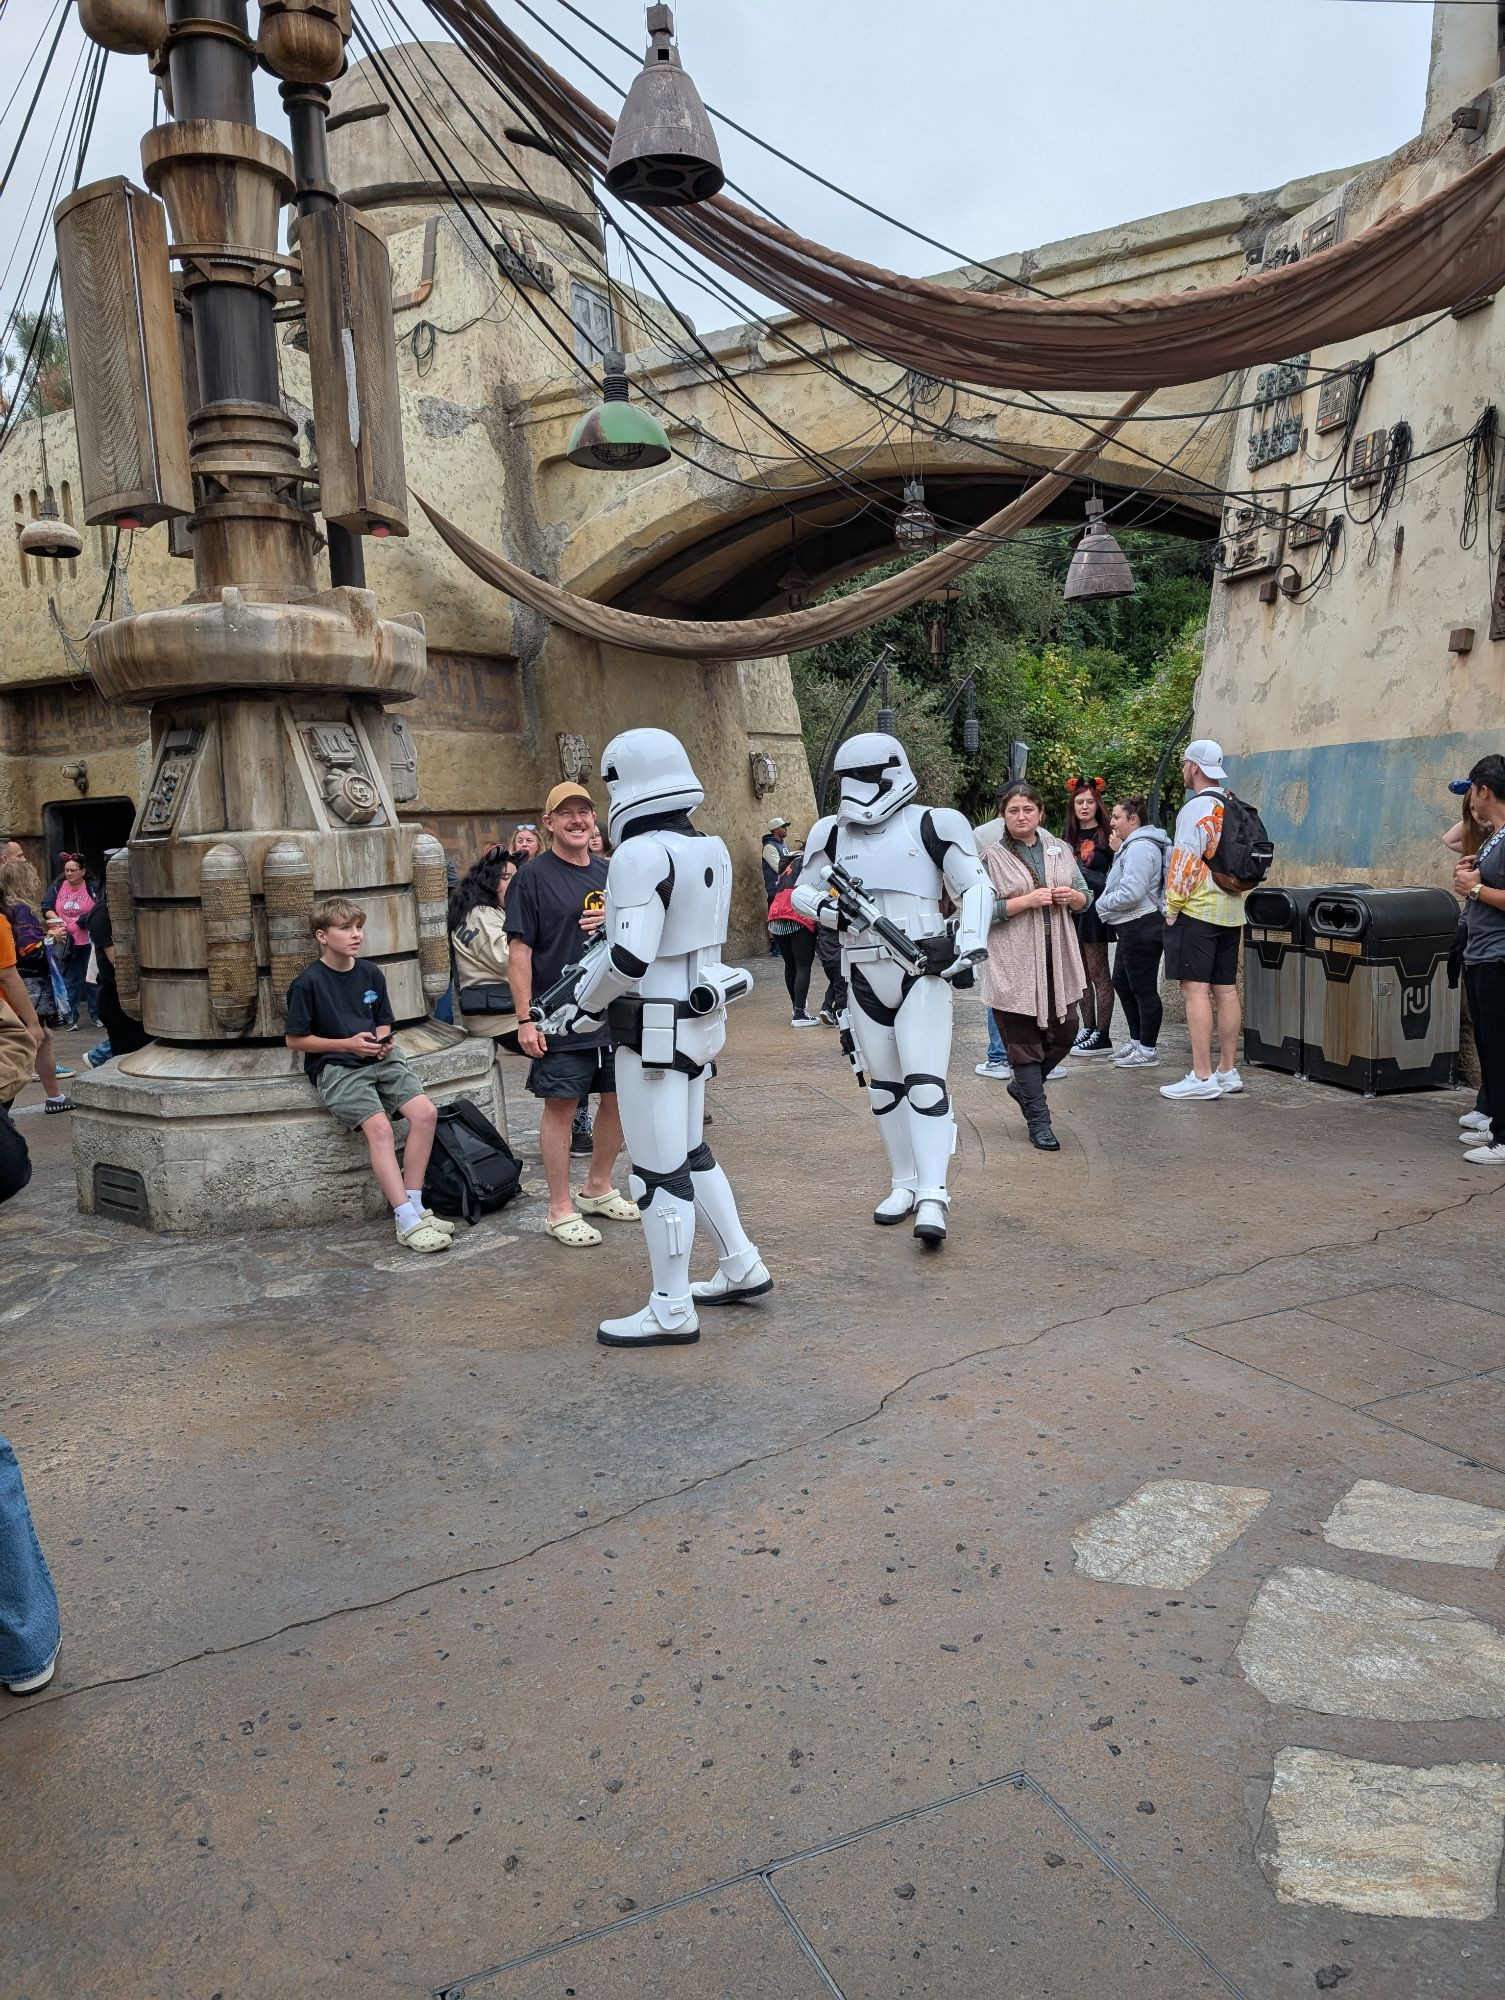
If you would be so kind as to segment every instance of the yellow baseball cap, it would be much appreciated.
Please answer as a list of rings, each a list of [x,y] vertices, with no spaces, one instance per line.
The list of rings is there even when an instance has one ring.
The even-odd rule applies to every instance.
[[[578,782],[566,781],[555,786],[547,796],[544,811],[546,815],[551,814],[567,801],[573,799],[580,799],[594,811],[595,807],[594,802],[588,790]]]

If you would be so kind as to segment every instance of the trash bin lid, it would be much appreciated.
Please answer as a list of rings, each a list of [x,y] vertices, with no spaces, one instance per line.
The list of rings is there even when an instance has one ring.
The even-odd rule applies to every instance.
[[[1313,937],[1363,940],[1372,945],[1414,938],[1451,938],[1457,927],[1458,903],[1450,892],[1434,886],[1385,888],[1339,885],[1316,893],[1309,906],[1308,921]]]

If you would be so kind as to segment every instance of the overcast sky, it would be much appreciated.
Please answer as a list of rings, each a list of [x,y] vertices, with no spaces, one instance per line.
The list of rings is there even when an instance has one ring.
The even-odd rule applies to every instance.
[[[1420,127],[1432,9],[1403,0],[1015,0],[680,0],[675,10],[683,59],[706,100],[848,190],[973,256],[988,257],[1219,195],[1270,188],[1304,173],[1359,163],[1397,146]],[[949,260],[856,208],[722,128],[727,172],[802,233],[889,267],[925,273]],[[85,41],[70,8],[57,63],[26,147],[0,199],[0,266],[21,245],[0,297],[7,311],[52,180],[38,140],[58,134]],[[112,57],[85,178],[124,173],[139,181],[139,131],[151,121],[151,84],[142,58]],[[0,77],[14,81],[52,18],[55,0],[11,0],[0,15]],[[553,0],[530,3],[623,88],[634,64]],[[505,19],[614,112],[618,101],[510,0],[494,0]],[[580,0],[581,11],[636,49],[645,41],[639,0]],[[704,329],[737,317],[727,306],[665,279]],[[0,164],[13,147],[35,72],[0,121]],[[420,0],[399,0],[421,38],[444,39]],[[284,136],[274,87],[260,88],[263,122]],[[384,0],[356,0],[378,41],[383,35]]]

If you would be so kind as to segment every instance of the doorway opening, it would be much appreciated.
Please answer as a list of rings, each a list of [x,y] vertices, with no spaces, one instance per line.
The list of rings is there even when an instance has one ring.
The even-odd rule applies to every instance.
[[[60,871],[59,855],[64,852],[82,853],[87,874],[103,880],[106,851],[127,844],[135,818],[136,807],[128,797],[48,803],[43,807],[42,829],[46,860],[46,880],[51,881]]]

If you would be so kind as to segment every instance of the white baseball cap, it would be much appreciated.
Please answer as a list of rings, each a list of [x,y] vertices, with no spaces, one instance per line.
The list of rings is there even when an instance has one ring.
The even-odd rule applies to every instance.
[[[1215,781],[1225,780],[1226,774],[1223,765],[1223,750],[1218,743],[1210,739],[1196,739],[1187,745],[1183,758],[1197,765],[1205,776]]]

